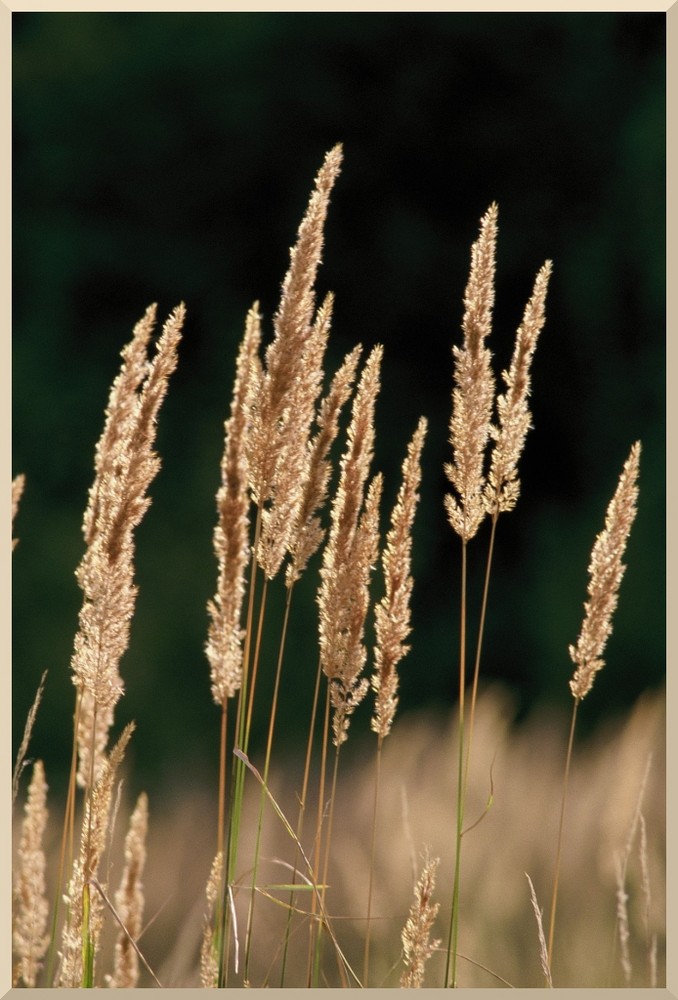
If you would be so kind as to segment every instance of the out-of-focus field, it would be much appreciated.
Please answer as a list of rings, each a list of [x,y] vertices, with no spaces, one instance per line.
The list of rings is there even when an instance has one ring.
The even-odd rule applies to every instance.
[[[646,693],[627,716],[601,726],[591,738],[577,741],[570,777],[553,964],[555,987],[650,986],[648,934],[657,936],[657,986],[665,983],[665,713],[663,693]],[[531,876],[548,924],[568,725],[568,716],[537,712],[519,725],[513,723],[514,706],[503,688],[490,688],[479,700],[466,814],[469,826],[483,814],[492,788],[492,803],[482,821],[463,837],[459,987],[543,987],[536,925],[525,872]],[[402,969],[400,936],[425,848],[441,860],[435,897],[441,909],[432,935],[444,943],[427,965],[425,987],[441,987],[452,890],[456,736],[453,716],[404,715],[384,744],[375,869],[370,985],[398,986]],[[177,787],[170,798],[158,802],[151,787],[147,866],[145,875],[147,927],[138,943],[165,988],[199,986],[199,953],[205,909],[205,885],[216,844],[216,794],[197,778],[191,787]],[[357,973],[361,973],[369,864],[376,739],[349,741],[340,761],[326,905],[343,952]],[[249,978],[252,986],[280,986],[280,945],[288,912],[260,893],[255,905]],[[625,982],[616,932],[617,892],[616,861],[624,855],[647,771],[641,807],[647,836],[646,857],[650,901],[643,886],[639,824],[628,856],[627,879],[631,980]],[[289,882],[296,847],[269,804],[265,812],[259,885]],[[259,793],[254,777],[249,783],[239,861],[242,887],[236,898],[239,956],[241,966]],[[285,758],[283,745],[275,752],[270,787],[277,801],[295,826],[303,760]],[[309,920],[294,917],[285,986],[305,985]],[[120,878],[122,843],[130,807],[124,788],[107,870],[111,892]],[[62,805],[50,802],[49,891],[53,892]],[[327,985],[342,985],[327,941],[324,964]],[[100,985],[110,964],[112,933],[110,926],[99,966]],[[298,909],[309,909],[311,893],[297,895]],[[310,805],[307,826],[310,835],[315,823],[315,805]],[[272,895],[287,903],[288,892],[272,890]],[[143,970],[140,986],[154,985]],[[14,822],[22,815],[18,801]]]

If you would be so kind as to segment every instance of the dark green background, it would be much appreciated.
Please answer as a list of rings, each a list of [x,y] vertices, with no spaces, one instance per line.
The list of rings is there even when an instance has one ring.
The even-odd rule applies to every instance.
[[[16,526],[21,542],[14,555],[14,745],[43,669],[50,673],[32,749],[56,764],[65,760],[73,696],[69,664],[80,599],[73,573],[83,551],[80,525],[109,386],[134,323],[153,300],[163,317],[182,299],[189,310],[180,363],[160,417],[158,443],[163,462],[149,514],[138,532],[138,601],[130,648],[121,666],[127,689],[116,720],[136,719],[134,773],[188,775],[216,759],[218,713],[209,695],[205,605],[216,584],[211,542],[223,423],[229,409],[235,353],[246,309],[258,297],[269,327],[294,236],[323,153],[340,140],[346,162],[332,201],[319,290],[337,293],[331,364],[357,342],[386,345],[375,463],[387,476],[386,509],[393,501],[405,446],[421,413],[430,419],[414,554],[413,650],[402,666],[402,710],[433,701],[449,706],[454,690],[460,550],[442,511],[452,371],[450,348],[458,340],[469,255],[481,215],[493,199],[500,207],[496,320],[492,343],[497,371],[509,363],[513,337],[536,272],[546,257],[554,260],[546,327],[534,362],[533,429],[522,464],[523,491],[517,510],[501,520],[482,673],[513,685],[522,711],[546,700],[569,708],[570,644],[580,629],[590,550],[632,441],[643,441],[640,504],[607,663],[581,713],[583,729],[664,677],[664,142],[665,15],[661,14],[198,14],[14,14],[14,190],[13,473],[26,472],[27,487]],[[281,706],[281,730],[304,729],[315,661],[315,564],[296,607],[290,656]],[[481,559],[487,536],[483,532],[471,551]],[[368,729],[362,714],[353,731]]]

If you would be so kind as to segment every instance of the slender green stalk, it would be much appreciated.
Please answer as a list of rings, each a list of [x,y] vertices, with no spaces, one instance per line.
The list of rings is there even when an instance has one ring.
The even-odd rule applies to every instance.
[[[552,961],[554,937],[560,866],[564,825],[564,820],[567,794],[577,712],[580,699],[576,698],[574,702],[566,758],[558,836],[554,874],[552,898],[550,911],[548,945],[548,963],[552,969]]]

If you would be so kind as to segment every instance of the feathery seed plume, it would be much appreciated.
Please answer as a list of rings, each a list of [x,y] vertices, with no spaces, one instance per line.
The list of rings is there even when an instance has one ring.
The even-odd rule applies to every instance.
[[[206,888],[207,910],[201,948],[200,966],[201,984],[202,988],[214,988],[217,984],[219,963],[215,953],[212,921],[216,902],[220,892],[223,867],[223,855],[220,851],[213,860]]]
[[[405,968],[400,981],[401,988],[419,988],[423,985],[425,963],[440,944],[440,940],[430,941],[429,935],[439,910],[439,904],[433,904],[431,900],[435,887],[437,870],[440,862],[438,858],[431,860],[425,856],[423,870],[415,888],[414,899],[406,924],[401,935],[404,951],[404,960]]]
[[[125,864],[119,889],[116,891],[115,902],[117,912],[127,932],[120,931],[115,945],[114,966],[113,976],[109,985],[114,988],[135,988],[138,982],[139,972],[139,958],[129,938],[136,942],[141,933],[145,898],[144,899],[143,875],[146,859],[146,839],[148,824],[148,800],[145,793],[141,793],[131,818],[125,842]]]
[[[462,348],[453,346],[455,363],[454,370],[453,410],[450,425],[450,441],[453,451],[453,461],[445,465],[445,471],[457,494],[456,499],[451,493],[445,496],[445,505],[451,525],[465,543],[475,535],[485,515],[483,496],[484,482],[483,468],[486,447],[489,440],[494,393],[494,378],[491,371],[490,352],[484,345],[490,333],[494,293],[495,254],[497,230],[497,205],[493,203],[481,220],[480,234],[472,249],[470,274],[464,295],[465,312],[463,320],[464,343]]]
[[[245,591],[245,577],[250,551],[249,547],[248,438],[250,427],[250,404],[258,382],[258,354],[261,337],[260,318],[256,302],[247,317],[245,333],[238,355],[230,418],[225,422],[225,444],[221,467],[221,485],[217,493],[218,522],[214,532],[214,546],[219,565],[217,591],[214,598],[207,603],[210,619],[206,651],[211,670],[212,692],[215,702],[219,705],[236,693],[242,683],[242,641],[245,633],[241,626],[242,607]]]
[[[333,303],[333,297],[330,292],[319,310],[307,337],[304,354],[300,357],[300,371],[291,387],[279,428],[284,426],[285,432],[279,443],[271,502],[262,508],[262,524],[257,559],[269,580],[275,576],[293,539],[306,484],[309,478],[311,454],[309,440],[316,409],[316,402],[321,390],[323,379],[323,362],[329,335]]]
[[[25,987],[33,988],[49,943],[49,937],[47,933],[48,911],[45,880],[46,861],[43,846],[43,839],[48,817],[46,805],[47,787],[43,763],[39,759],[34,765],[23,819],[14,880],[13,895],[14,902],[13,943],[18,962],[14,983],[21,981]]]
[[[13,479],[12,484],[12,525],[17,513],[19,504],[25,485],[25,476],[22,473]],[[12,550],[16,547],[18,540],[17,538],[12,538]]]
[[[299,579],[309,560],[319,547],[325,533],[316,514],[326,499],[331,466],[328,456],[338,432],[338,422],[340,414],[350,394],[362,348],[358,345],[346,357],[333,379],[328,393],[321,401],[316,419],[319,430],[309,444],[309,474],[306,479],[303,497],[299,510],[296,527],[289,545],[292,560],[286,569],[286,583],[288,587]]]
[[[589,569],[588,601],[584,604],[585,616],[576,645],[569,647],[570,656],[576,667],[570,686],[574,698],[579,702],[591,689],[596,673],[605,665],[601,657],[608,638],[612,631],[612,616],[617,605],[619,588],[626,566],[621,562],[635,516],[638,493],[637,481],[641,446],[637,441],[632,447],[619,479],[616,491],[607,509],[604,529],[597,537],[592,551]]]
[[[419,497],[418,490],[421,478],[421,455],[428,422],[422,417],[411,441],[402,467],[403,477],[391,519],[391,524],[382,558],[385,582],[385,595],[375,609],[375,622],[377,641],[375,649],[375,672],[372,678],[372,685],[376,693],[375,714],[371,724],[373,730],[383,739],[390,731],[397,704],[398,675],[395,667],[410,649],[404,643],[410,632],[410,600],[413,583],[410,572],[413,522]]]
[[[20,779],[24,769],[29,763],[26,759],[26,755],[39,706],[41,701],[44,688],[47,671],[44,671],[42,676],[32,705],[27,717],[21,743],[18,751],[12,778],[12,806],[15,803],[18,792]]]
[[[94,483],[90,491],[82,529],[88,547],[75,574],[84,596],[71,664],[73,681],[79,693],[78,734],[79,765],[78,783],[88,788],[97,779],[116,704],[124,690],[117,666],[128,645],[129,629],[136,598],[136,588],[133,581],[134,531],[151,502],[146,493],[161,464],[153,448],[158,412],[166,393],[168,380],[177,363],[177,349],[185,314],[182,304],[169,316],[157,345],[157,354],[151,363],[145,356],[155,317],[155,307],[151,307],[135,328],[132,342],[122,351],[123,366],[111,389],[104,431],[96,450]]]
[[[548,955],[548,951],[543,926],[543,913],[539,906],[533,883],[529,875],[525,873],[529,884],[531,903],[536,918],[540,953],[540,960],[543,973],[549,988],[553,988],[553,984],[552,977]]]
[[[552,261],[546,261],[536,278],[532,295],[526,306],[522,322],[517,332],[513,356],[509,370],[502,373],[506,388],[506,393],[497,397],[499,427],[491,427],[491,434],[494,440],[488,481],[485,487],[486,508],[490,515],[513,509],[518,499],[520,484],[517,474],[517,464],[523,450],[531,418],[528,403],[530,388],[530,366],[540,332],[545,321],[545,301],[549,278],[552,271]]]
[[[308,364],[306,353],[315,305],[314,284],[322,253],[324,227],[331,191],[340,170],[343,149],[338,144],[327,154],[315,181],[315,187],[298,231],[296,245],[290,250],[290,265],[283,283],[280,305],[274,319],[274,338],[266,351],[260,390],[260,399],[252,439],[250,482],[254,502],[261,507],[276,494],[276,472],[280,472],[279,452],[287,437],[287,425],[291,416],[289,404],[296,382],[303,379]]]
[[[381,491],[381,476],[375,477],[369,489],[362,514],[364,492],[374,448],[374,408],[380,385],[380,368],[383,350],[378,344],[367,359],[354,399],[347,446],[341,461],[340,479],[331,510],[331,525],[320,572],[321,581],[318,593],[321,666],[330,683],[330,693],[335,712],[333,723],[336,746],[346,739],[349,717],[370,686],[367,682],[357,680],[367,657],[362,642],[365,618],[369,602],[368,586],[370,573],[378,552],[378,508]]]

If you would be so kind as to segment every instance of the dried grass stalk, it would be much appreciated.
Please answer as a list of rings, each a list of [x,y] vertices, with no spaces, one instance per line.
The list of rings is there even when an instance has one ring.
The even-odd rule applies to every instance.
[[[380,385],[381,346],[377,344],[368,358],[354,398],[347,448],[341,460],[340,480],[332,506],[329,537],[323,553],[320,588],[318,592],[321,666],[330,683],[330,693],[335,712],[333,722],[334,740],[337,747],[345,741],[350,716],[369,688],[369,682],[358,679],[367,658],[362,639],[366,615],[369,604],[369,576],[378,552],[378,509],[382,485],[380,477],[375,477],[368,491],[362,514],[364,491],[373,454],[374,440],[374,408]]]
[[[375,672],[372,678],[372,686],[376,693],[375,712],[371,725],[382,740],[390,731],[397,705],[398,676],[396,666],[409,650],[405,642],[410,632],[410,601],[413,583],[410,571],[411,566],[412,528],[419,496],[418,491],[421,479],[421,453],[427,428],[427,421],[422,417],[411,441],[402,467],[403,477],[393,512],[382,558],[386,593],[375,609],[376,644],[375,649]]]
[[[13,898],[14,903],[13,936],[14,951],[18,961],[14,978],[14,985],[20,982],[26,987],[33,988],[49,943],[49,937],[47,933],[48,909],[45,880],[46,860],[43,845],[43,839],[48,817],[46,804],[47,788],[43,763],[39,760],[34,763],[32,779],[29,785],[14,877]]]
[[[445,466],[446,473],[456,492],[445,497],[445,505],[451,525],[465,543],[475,535],[485,515],[483,492],[485,483],[483,469],[486,449],[490,434],[492,409],[494,402],[494,379],[491,368],[491,355],[484,342],[490,334],[494,293],[495,257],[498,207],[493,203],[481,220],[480,234],[472,249],[470,276],[465,290],[463,328],[464,337],[463,348],[453,346],[454,370],[453,410],[450,425],[450,441],[453,451],[453,461]]]
[[[136,988],[139,976],[139,957],[131,942],[136,942],[141,934],[145,899],[144,895],[143,876],[146,859],[146,840],[148,825],[148,800],[145,793],[141,793],[131,818],[125,842],[125,864],[120,885],[115,897],[115,904],[118,915],[127,932],[120,932],[116,941],[114,959],[114,971],[109,986],[116,988]]]
[[[20,473],[12,482],[12,526],[18,511],[19,502],[23,493],[25,485],[25,476]],[[12,549],[14,549],[18,542],[18,538],[12,538]]]
[[[520,484],[517,474],[517,466],[530,425],[531,416],[528,406],[528,399],[530,391],[530,366],[540,333],[545,321],[545,302],[548,283],[552,270],[552,262],[546,261],[536,278],[532,295],[526,306],[522,322],[517,332],[513,356],[509,370],[502,373],[507,392],[497,397],[498,426],[490,428],[494,442],[485,493],[487,510],[491,515],[513,509],[518,499]]]
[[[425,964],[440,944],[440,940],[430,941],[430,932],[439,910],[439,904],[431,902],[435,886],[437,870],[440,862],[438,858],[431,860],[426,856],[421,875],[415,887],[413,904],[401,936],[403,945],[405,970],[400,979],[401,988],[419,988],[423,985]]]
[[[161,464],[153,449],[157,415],[166,393],[168,379],[177,364],[177,349],[185,314],[182,304],[169,317],[158,342],[156,355],[151,363],[145,355],[155,320],[155,306],[151,306],[135,329],[131,343],[122,351],[123,366],[111,389],[104,431],[95,452],[95,477],[82,527],[88,548],[75,574],[84,596],[72,660],[73,680],[80,697],[78,736],[79,763],[78,783],[88,788],[98,779],[115,705],[124,691],[118,667],[128,644],[129,628],[135,605],[136,588],[133,582],[134,531],[151,502],[146,493]]]
[[[248,439],[250,428],[250,408],[259,382],[258,354],[261,337],[261,319],[256,302],[247,317],[245,333],[238,356],[230,417],[225,424],[225,444],[221,467],[221,484],[216,497],[218,520],[214,533],[214,547],[218,562],[218,583],[214,599],[208,602],[209,624],[206,652],[211,671],[211,689],[215,702],[220,706],[240,689],[242,678],[242,643],[245,631],[241,628],[242,609],[245,592],[245,577],[250,554],[249,538]]]
[[[637,441],[632,447],[621,473],[616,491],[607,510],[604,530],[597,536],[592,552],[589,569],[588,601],[584,604],[585,616],[576,645],[569,647],[570,656],[577,668],[569,684],[574,698],[579,702],[591,689],[596,673],[605,665],[601,657],[612,628],[612,616],[617,605],[619,588],[625,569],[622,560],[630,530],[635,517],[638,492],[637,484],[641,443]]]

